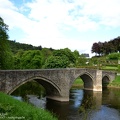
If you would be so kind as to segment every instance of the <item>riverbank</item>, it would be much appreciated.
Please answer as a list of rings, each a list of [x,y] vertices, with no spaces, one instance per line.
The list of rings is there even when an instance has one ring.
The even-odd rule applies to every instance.
[[[109,83],[108,87],[113,87],[120,88],[120,75],[117,75],[115,79],[115,80],[112,81],[112,83]]]
[[[84,84],[81,78],[77,78],[74,82],[72,86],[72,88],[77,87],[83,87]]]
[[[31,105],[24,102],[22,102],[13,98],[12,97],[1,92],[0,93],[0,120],[2,119],[4,120],[8,120],[12,119],[17,120],[17,119],[22,120],[57,120],[57,118],[56,118],[52,115],[51,114],[51,113],[45,110],[38,108],[35,107]]]

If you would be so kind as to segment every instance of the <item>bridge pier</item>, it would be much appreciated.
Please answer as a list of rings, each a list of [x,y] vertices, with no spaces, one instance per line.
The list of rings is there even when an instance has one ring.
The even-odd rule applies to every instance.
[[[94,80],[93,87],[93,91],[102,91],[102,70],[96,70],[96,80]]]
[[[102,91],[102,70],[96,70],[96,80],[94,80],[93,87],[93,91]]]

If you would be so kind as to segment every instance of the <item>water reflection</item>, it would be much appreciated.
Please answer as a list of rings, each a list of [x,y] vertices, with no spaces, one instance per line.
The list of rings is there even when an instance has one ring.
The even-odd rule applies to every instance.
[[[79,105],[78,103],[78,112],[76,109],[76,112],[73,112],[73,109],[72,111],[68,117],[68,120],[120,120],[120,107],[119,105],[119,109],[114,108],[116,107],[111,108],[111,105],[114,105],[116,103],[114,97],[115,99],[114,93],[115,93],[117,92],[112,90],[108,89],[110,90],[104,90],[103,93],[99,92],[87,91],[84,90],[82,95],[83,97],[82,102],[81,100]],[[117,100],[117,104],[120,104],[120,94],[118,95],[117,93],[119,100],[118,102]],[[76,108],[76,106],[72,108],[72,109]],[[75,95],[77,95],[76,92]],[[78,89],[77,92],[78,94]],[[120,93],[120,90],[118,90],[119,91]],[[102,97],[103,95],[103,99]],[[104,103],[106,104],[103,104]]]
[[[115,102],[118,106],[118,104],[120,104],[120,95],[118,95],[118,91],[119,91],[120,93],[120,90],[116,91],[116,90],[109,89],[108,91],[104,90],[102,94],[102,92],[96,92],[83,90],[77,89],[73,89],[70,94],[70,98],[69,107],[68,104],[64,105],[65,104],[59,104],[59,101],[58,104],[53,104],[53,107],[51,102],[50,104],[52,105],[47,109],[52,109],[53,111],[59,115],[59,120],[120,120],[120,106],[119,106],[117,110],[115,106]],[[117,95],[118,98],[117,103],[115,101],[116,97],[113,95]],[[57,110],[58,112],[56,112]],[[59,111],[58,110],[59,108]]]
[[[107,89],[103,90],[102,99],[102,104],[107,106],[111,108],[114,108],[120,111],[120,89],[110,88],[112,89],[108,88],[110,89],[105,88]],[[107,99],[106,100],[106,98],[107,98]]]
[[[69,102],[62,102],[64,103],[60,102],[51,100],[48,100],[46,105],[46,109],[50,111],[56,115],[59,119],[60,120],[66,120],[67,118],[68,115],[69,117]]]
[[[68,119],[71,120],[83,120],[90,119],[92,111],[95,110],[99,109],[101,105],[101,98],[102,100],[101,94],[102,96],[101,92],[96,92],[84,90],[75,90],[73,91],[78,93],[76,94],[77,93],[73,94],[76,96],[74,96],[76,99],[73,99],[77,101],[73,102],[75,103],[72,109],[69,110],[72,111],[69,116]],[[80,98],[79,100],[76,100],[78,98]]]
[[[35,96],[27,95],[29,102],[33,104],[38,107],[41,107],[50,111],[55,114],[58,118],[60,120],[120,120],[120,89],[103,89],[103,92],[96,92],[79,89],[71,89],[70,94],[70,101],[68,102],[63,103],[51,100],[47,100],[44,98],[40,99],[39,97]]]
[[[45,109],[46,107],[46,98],[45,97],[39,98],[38,96],[34,95],[27,95],[27,98],[29,102],[30,103],[37,107]]]

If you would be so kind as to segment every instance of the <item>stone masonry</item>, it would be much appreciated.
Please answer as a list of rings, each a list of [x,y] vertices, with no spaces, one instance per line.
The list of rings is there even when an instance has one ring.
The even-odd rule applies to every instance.
[[[24,70],[0,70],[0,91],[10,94],[16,89],[23,84],[29,81],[34,80],[38,82],[40,84],[46,89],[47,97],[47,98],[59,101],[69,101],[69,91],[73,83],[77,77],[81,77],[84,83],[84,89],[96,91],[102,91],[102,83],[105,82],[110,82],[115,79],[116,74],[115,72],[98,70],[93,69],[77,68],[67,68],[63,69],[42,69]]]

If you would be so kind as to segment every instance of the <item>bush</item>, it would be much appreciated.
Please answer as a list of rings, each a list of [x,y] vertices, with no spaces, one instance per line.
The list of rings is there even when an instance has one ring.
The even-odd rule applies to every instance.
[[[120,57],[120,53],[112,53],[108,55],[108,59],[113,60],[118,60]]]

